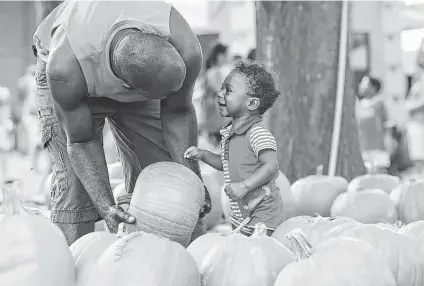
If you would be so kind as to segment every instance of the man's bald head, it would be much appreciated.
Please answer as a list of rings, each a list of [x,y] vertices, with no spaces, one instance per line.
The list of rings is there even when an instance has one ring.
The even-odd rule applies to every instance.
[[[170,93],[180,89],[184,81],[186,74],[186,70],[185,63],[176,49],[164,38],[157,35],[144,33],[141,31],[133,29],[126,29],[117,33],[111,43],[110,58],[112,69],[116,75],[137,89],[148,94],[153,97],[162,98]]]

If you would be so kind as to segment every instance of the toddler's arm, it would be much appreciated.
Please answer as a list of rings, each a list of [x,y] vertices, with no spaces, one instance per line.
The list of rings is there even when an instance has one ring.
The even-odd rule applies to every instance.
[[[221,155],[212,153],[212,152],[205,150],[199,148],[194,146],[191,146],[186,150],[184,154],[184,158],[194,160],[200,160],[214,168],[220,171],[223,171],[223,167],[221,159]]]
[[[247,178],[242,182],[245,186],[248,191],[250,191],[260,187],[270,182],[278,172],[279,166],[278,158],[277,153],[277,146],[276,141],[274,137],[270,131],[260,126],[254,126],[250,131],[249,139],[252,149],[262,164],[262,165],[254,174]]]

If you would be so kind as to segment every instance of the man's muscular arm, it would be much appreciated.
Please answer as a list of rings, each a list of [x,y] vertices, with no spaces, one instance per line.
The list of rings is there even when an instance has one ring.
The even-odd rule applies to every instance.
[[[202,179],[199,165],[197,161],[184,159],[184,153],[187,148],[191,146],[197,146],[198,142],[198,129],[196,115],[194,107],[192,103],[192,97],[196,80],[200,72],[202,61],[202,54],[200,45],[197,38],[184,18],[172,7],[170,21],[171,37],[170,42],[176,49],[184,60],[186,67],[186,77],[182,87],[180,90],[170,95],[165,99],[161,101],[161,117],[164,139],[174,161],[182,164],[188,167]],[[205,198],[205,202],[201,211],[201,216],[210,212],[211,208],[210,196],[206,189]]]
[[[183,156],[186,149],[191,146],[197,146],[198,134],[198,130],[196,116],[194,107],[192,103],[192,98],[195,82],[200,72],[202,61],[202,52],[197,38],[183,17],[172,7],[170,23],[171,35],[170,42],[176,49],[184,60],[186,67],[186,77],[182,87],[180,90],[170,95],[161,102],[161,115],[162,125],[165,141],[168,148],[174,161],[182,164],[188,167],[201,177],[198,162],[191,160],[185,160]]]
[[[82,71],[76,58],[75,58],[63,31],[56,31],[52,43],[52,47],[47,66],[47,78],[52,96],[54,101],[54,108],[60,122],[65,130],[67,137],[67,147],[70,160],[76,174],[85,188],[93,203],[99,213],[105,220],[111,231],[116,232],[118,223],[122,221],[130,222],[135,219],[129,217],[123,210],[115,206],[112,192],[109,180],[105,155],[99,138],[96,138],[92,116],[90,111],[86,102],[87,90],[87,86]]]

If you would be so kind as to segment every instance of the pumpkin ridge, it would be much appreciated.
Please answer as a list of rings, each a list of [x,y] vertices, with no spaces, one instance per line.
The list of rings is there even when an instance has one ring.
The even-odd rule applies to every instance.
[[[161,201],[161,208],[168,206],[172,206],[174,208],[178,208],[182,209],[179,211],[183,212],[184,210],[188,210],[184,213],[190,214],[194,213],[193,208],[185,207],[172,202]],[[156,203],[154,203],[144,202],[143,205],[145,207],[153,207],[153,208],[157,207]],[[134,207],[137,208],[139,207]]]
[[[154,164],[152,164],[143,169],[143,173],[146,174],[150,174],[155,171],[154,170],[161,168],[163,171],[156,171],[155,174],[164,174],[171,175],[177,177],[176,175],[171,172],[172,170],[173,168],[178,167],[183,169],[185,173],[192,175],[194,174],[200,184],[204,184],[203,183],[198,176],[193,173],[190,169],[182,164],[177,163],[173,162],[158,162]],[[163,167],[167,170],[170,169],[171,171],[169,172],[164,172]],[[174,167],[172,167],[169,165],[174,165]],[[187,182],[188,181],[183,179],[183,180]]]
[[[132,207],[142,215],[144,214],[150,218],[155,219],[160,219],[156,216],[144,210],[142,210],[139,208],[134,206]],[[162,220],[172,225],[180,227],[190,228],[189,226],[182,224],[177,223],[170,220],[166,218],[161,217],[160,220]],[[133,213],[130,214],[134,215]]]

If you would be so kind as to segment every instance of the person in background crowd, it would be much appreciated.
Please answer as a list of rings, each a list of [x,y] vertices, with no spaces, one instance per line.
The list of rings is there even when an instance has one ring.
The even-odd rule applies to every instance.
[[[381,82],[377,79],[367,75],[362,78],[358,87],[358,101],[356,107],[356,116],[358,123],[360,143],[364,161],[371,163],[377,167],[385,168],[390,166],[390,156],[388,152],[385,139],[387,134],[387,124],[389,124],[388,120],[387,109],[383,99],[380,93],[382,87]]]
[[[34,35],[35,54],[37,58],[37,97],[43,138],[42,142],[52,161],[53,177],[52,181],[51,220],[63,231],[69,245],[85,234],[94,231],[95,222],[104,219],[111,232],[116,233],[120,222],[134,223],[136,218],[131,216],[115,203],[108,174],[107,164],[101,140],[103,127],[106,121],[113,134],[124,170],[126,193],[132,194],[137,178],[144,167],[157,162],[170,161],[182,164],[202,178],[198,162],[188,162],[183,157],[184,150],[198,141],[198,127],[192,102],[193,88],[201,69],[202,55],[200,43],[185,19],[171,4],[164,1],[64,1],[39,26]],[[205,216],[211,209],[210,197],[205,187],[205,199],[199,215],[198,223],[192,235],[192,240],[206,232]]]
[[[229,62],[228,57],[228,46],[218,43],[213,48],[206,62],[206,69],[204,83],[204,93],[202,97],[201,104],[202,120],[199,124],[199,130],[201,134],[204,134],[213,145],[218,145],[221,137],[219,130],[229,120],[221,117],[216,102],[216,95],[219,91],[222,83],[229,71],[231,70],[232,66]]]
[[[233,55],[232,59],[235,65],[238,61],[241,61],[242,60],[242,56],[237,54],[235,55]]]
[[[256,48],[252,48],[248,53],[247,59],[250,60],[256,60]]]
[[[27,133],[32,131],[28,130],[23,121],[25,103],[29,98],[33,98],[35,100],[36,87],[35,86],[35,73],[36,65],[31,65],[27,67],[23,76],[19,78],[18,83],[18,91],[16,95],[12,97],[12,113],[14,122],[16,127],[15,140],[15,150],[21,154],[26,155],[31,153],[31,146],[29,145],[31,140],[30,135]],[[35,121],[38,121],[37,117]]]
[[[6,174],[6,160],[7,154],[13,150],[14,146],[14,127],[15,127],[12,116],[11,101],[11,95],[10,91],[7,87],[0,85],[0,182],[3,182]]]
[[[26,146],[27,152],[31,160],[32,164],[32,168],[37,171],[37,160],[42,150],[41,141],[41,131],[40,124],[38,118],[37,102],[36,91],[36,82],[35,77],[36,65],[30,65],[27,69],[26,75],[21,79],[23,80],[19,82],[22,84],[21,88],[21,92],[24,92],[26,95],[22,96],[21,111],[21,122],[24,128],[23,128],[26,134],[27,142]]]

